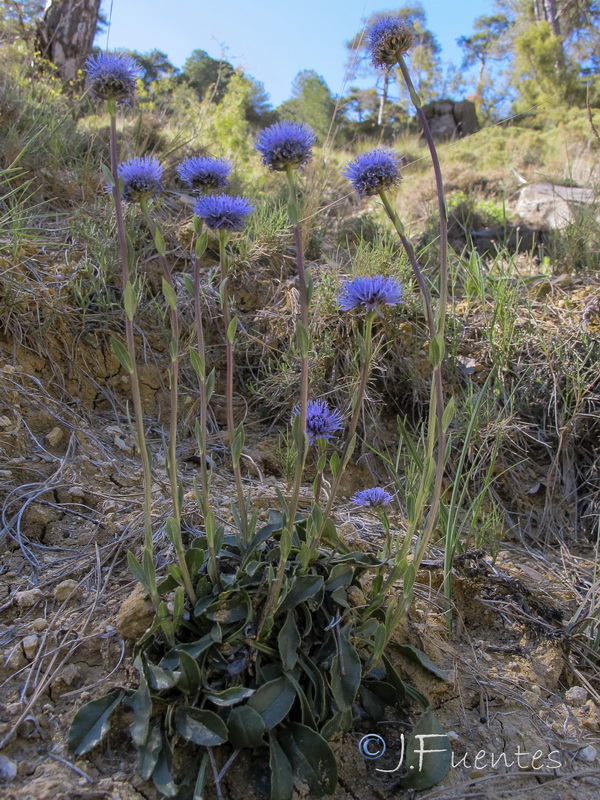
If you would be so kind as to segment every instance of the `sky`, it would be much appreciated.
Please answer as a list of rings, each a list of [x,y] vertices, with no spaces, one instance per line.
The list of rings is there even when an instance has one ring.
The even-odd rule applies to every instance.
[[[102,0],[102,11],[111,22],[110,29],[97,36],[96,45],[104,49],[127,49],[145,52],[155,49],[165,52],[175,66],[180,68],[194,49],[206,50],[212,58],[224,58],[264,84],[274,106],[289,98],[294,77],[302,69],[312,69],[324,78],[333,94],[343,94],[347,51],[344,44],[362,28],[362,21],[373,12],[391,10],[410,4],[410,0],[394,4],[381,0],[216,0]],[[442,60],[451,60],[460,67],[462,52],[456,43],[458,36],[472,34],[472,23],[477,16],[493,13],[494,0],[421,0],[427,15],[428,25],[442,46]]]

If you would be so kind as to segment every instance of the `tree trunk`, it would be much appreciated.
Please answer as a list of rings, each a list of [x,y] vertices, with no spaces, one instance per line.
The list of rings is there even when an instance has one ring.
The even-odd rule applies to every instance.
[[[57,67],[58,73],[64,81],[71,81],[75,79],[79,70],[83,68],[86,58],[90,55],[97,26],[101,0],[51,0],[38,29],[37,42],[37,49],[43,57],[49,60]]]

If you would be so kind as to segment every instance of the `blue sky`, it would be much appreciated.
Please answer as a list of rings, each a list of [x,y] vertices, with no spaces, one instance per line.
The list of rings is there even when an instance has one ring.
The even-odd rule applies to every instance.
[[[205,49],[213,58],[223,57],[264,83],[275,107],[289,97],[294,76],[302,69],[312,69],[323,76],[334,95],[342,93],[347,52],[344,44],[361,28],[361,20],[376,11],[391,10],[410,4],[410,0],[396,4],[377,0],[226,0],[220,2],[201,0],[111,0],[103,0],[102,9],[107,18],[112,13],[108,44],[110,49],[126,48],[146,52],[155,48],[164,51],[179,68],[194,49]],[[429,26],[442,46],[442,58],[460,65],[462,52],[456,44],[457,37],[471,33],[473,20],[478,16],[493,12],[494,0],[423,0]],[[107,33],[103,32],[95,43],[103,49],[107,43]]]

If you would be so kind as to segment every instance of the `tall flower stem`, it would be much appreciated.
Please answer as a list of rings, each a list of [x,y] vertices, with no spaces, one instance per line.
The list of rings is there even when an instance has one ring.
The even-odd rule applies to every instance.
[[[147,225],[155,241],[163,274],[163,291],[169,307],[172,338],[168,348],[170,360],[170,412],[168,469],[173,511],[172,524],[167,524],[167,531],[173,544],[181,573],[184,586],[192,603],[196,603],[196,595],[185,556],[181,533],[181,495],[178,477],[176,449],[178,428],[178,423],[179,327],[175,288],[171,270],[165,255],[164,239],[160,228],[151,217],[146,200],[141,198],[140,206]]]
[[[318,547],[320,537],[323,531],[323,527],[331,512],[343,473],[352,455],[355,446],[357,430],[371,367],[372,353],[372,331],[374,319],[377,315],[377,310],[368,310],[365,317],[363,338],[364,346],[363,360],[358,385],[353,397],[353,408],[347,436],[340,459],[340,464],[336,474],[333,479],[328,501],[323,514],[323,524],[313,548]]]
[[[277,570],[268,592],[258,628],[258,638],[268,635],[272,627],[272,614],[276,610],[291,546],[291,542],[307,451],[306,421],[307,417],[309,378],[309,319],[308,315],[309,299],[303,249],[298,192],[293,167],[288,164],[285,169],[289,190],[288,209],[293,233],[298,277],[300,316],[296,329],[296,341],[301,357],[300,398],[300,409],[294,420],[294,436],[296,447],[296,460],[291,499],[287,507],[285,530],[281,531],[280,554]]]
[[[398,64],[416,110],[429,149],[436,182],[439,215],[440,249],[440,272],[439,303],[437,311],[438,334],[441,338],[444,334],[446,310],[447,306],[448,268],[448,223],[443,181],[439,159],[433,137],[419,96],[415,89],[403,56],[398,55]]]
[[[143,422],[143,412],[135,352],[135,344],[133,322],[133,315],[126,311],[125,320],[126,344],[131,364],[130,378],[133,401],[137,443],[141,458],[143,471],[144,497],[143,509],[144,515],[144,534],[145,550],[148,560],[153,564],[152,498],[151,494],[152,476],[149,451],[146,444]],[[131,285],[128,261],[128,248],[121,197],[119,189],[116,118],[116,105],[114,101],[108,101],[108,109],[110,120],[110,156],[112,177],[112,192],[114,201],[121,263],[123,296],[129,293]],[[152,588],[153,599],[157,600],[156,586],[153,581]]]
[[[289,211],[294,239],[296,261],[298,273],[298,289],[299,295],[300,317],[296,330],[296,339],[301,358],[300,397],[300,408],[295,420],[298,432],[296,439],[297,454],[292,492],[287,515],[287,527],[291,536],[295,519],[307,450],[306,432],[309,380],[309,338],[308,334],[309,324],[308,308],[309,302],[306,280],[298,195],[296,182],[293,168],[288,165],[286,169],[289,191]]]
[[[232,461],[243,540],[248,539],[248,524],[246,500],[244,494],[240,465],[241,447],[243,443],[243,438],[236,437],[233,407],[234,385],[234,359],[233,346],[235,335],[235,320],[233,326],[230,309],[228,283],[228,262],[226,250],[228,235],[226,230],[219,230],[219,246],[221,277],[221,285],[220,289],[222,310],[226,337],[226,423]]]
[[[200,360],[200,368],[198,376],[199,381],[200,413],[199,425],[200,429],[199,449],[202,488],[202,512],[205,517],[209,510],[209,481],[207,463],[207,429],[208,403],[206,369],[206,353],[202,312],[199,257],[196,253],[193,260],[194,302],[197,349]]]
[[[178,389],[179,367],[179,321],[176,303],[176,294],[171,270],[165,255],[164,240],[160,229],[151,217],[146,199],[141,199],[140,205],[146,223],[156,243],[164,282],[163,287],[169,309],[171,332],[171,340],[168,348],[170,360],[170,411],[168,468],[173,508],[173,515],[179,525],[181,521],[181,507],[177,465],[176,447],[178,428]]]
[[[433,532],[441,499],[442,489],[446,460],[446,445],[447,439],[444,421],[444,398],[442,369],[444,316],[440,316],[440,310],[436,324],[431,296],[411,243],[405,235],[404,226],[393,208],[385,191],[381,189],[379,194],[387,214],[395,228],[408,258],[414,276],[423,297],[431,342],[438,342],[439,350],[436,354],[433,365],[433,375],[434,387],[432,401],[434,408],[430,414],[430,424],[428,428],[427,455],[432,458],[437,437],[437,452],[433,492],[431,497],[429,514],[424,531],[419,540],[418,550],[414,558],[415,568],[420,562]],[[418,521],[416,516],[407,534],[407,542],[412,537]],[[446,294],[443,289],[441,295]]]

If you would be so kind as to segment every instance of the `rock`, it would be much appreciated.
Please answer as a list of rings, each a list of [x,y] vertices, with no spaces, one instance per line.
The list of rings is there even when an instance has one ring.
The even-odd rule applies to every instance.
[[[116,622],[116,626],[121,635],[127,639],[137,639],[141,637],[150,626],[154,618],[154,608],[141,586],[137,586],[125,600],[121,605],[118,612]]]
[[[54,597],[57,601],[62,602],[72,595],[74,597],[78,592],[79,586],[78,581],[71,579],[66,579],[57,585],[54,590]]]
[[[582,687],[578,686],[574,686],[569,689],[565,694],[565,699],[568,704],[573,706],[578,705],[582,705],[586,702],[588,697],[588,693],[586,689]]]
[[[543,228],[557,230],[565,228],[574,218],[577,211],[586,206],[593,204],[596,198],[593,189],[562,186],[549,183],[540,183],[525,186],[520,191],[516,206],[514,211],[526,225],[536,228]]]
[[[26,657],[30,661],[34,659],[38,649],[39,638],[36,634],[32,634],[25,637],[22,642],[22,646]]]
[[[23,608],[31,608],[40,600],[44,598],[43,592],[38,587],[33,589],[16,592],[14,596],[14,600],[17,606]]]
[[[0,781],[7,782],[14,780],[17,774],[17,763],[5,755],[0,754]]]
[[[31,622],[29,627],[34,631],[39,633],[46,629],[49,623],[45,618],[40,617],[36,619]]]
[[[591,745],[589,745],[578,751],[577,756],[578,758],[591,763],[595,761],[597,756],[597,750]]]
[[[457,102],[448,99],[444,99],[431,102],[424,106],[423,110],[428,121],[433,137],[442,140],[466,136],[479,130],[479,125],[474,104],[468,100]]]
[[[46,436],[45,438],[47,442],[51,447],[55,447],[59,445],[62,441],[64,437],[64,432],[61,428],[57,426],[52,429]]]

